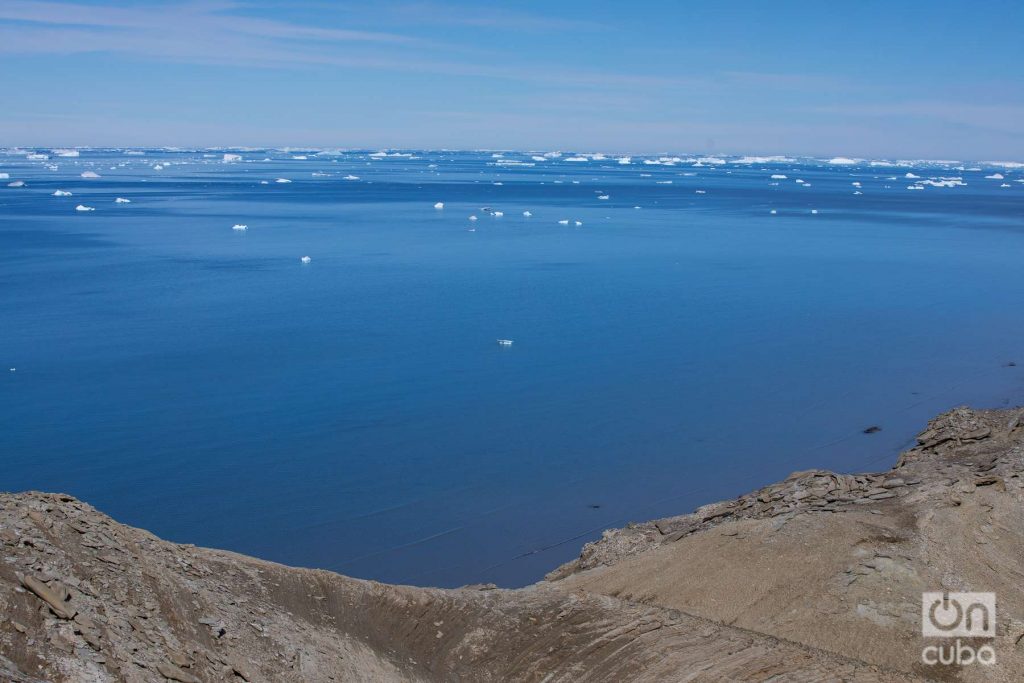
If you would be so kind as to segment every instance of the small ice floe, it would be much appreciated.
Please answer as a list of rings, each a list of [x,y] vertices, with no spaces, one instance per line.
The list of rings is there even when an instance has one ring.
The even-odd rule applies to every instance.
[[[235,231],[246,231],[248,226],[246,225],[248,224],[236,224],[231,227]]]
[[[32,153],[27,155],[26,154],[26,159],[31,160],[48,160],[50,155],[39,153]]]
[[[503,346],[509,346],[513,345],[514,341],[509,339],[497,339],[497,341],[498,345]]]
[[[999,186],[1002,188],[1009,188],[1012,186],[1008,183],[1003,183]]]
[[[10,369],[9,367],[9,372],[16,372],[16,368],[15,367],[11,367]]]
[[[787,179],[787,176],[783,174],[772,174],[770,179],[778,180]]]
[[[704,190],[696,190],[695,193],[698,194],[706,194],[706,191]]]
[[[817,215],[818,214],[818,210],[814,209],[813,209],[809,212],[813,215]]]
[[[479,218],[475,215],[470,215],[468,219],[468,220],[473,221],[479,220],[477,219]]]
[[[637,210],[641,209],[641,206],[637,205],[632,207],[634,208],[633,209]]]
[[[573,157],[567,157],[563,160],[567,162],[586,162],[590,160],[586,157],[582,156],[577,156]]]
[[[7,187],[16,188],[24,187],[26,182],[19,180],[16,181],[14,181],[7,184]]]
[[[673,181],[669,180],[665,180],[661,181],[656,181],[656,184],[662,184],[666,185],[673,184]]]
[[[795,178],[795,183],[799,184],[803,184],[805,182],[803,179],[797,178],[796,180]]]
[[[63,197],[72,196],[72,192],[59,189],[53,192],[52,196],[59,197]]]
[[[80,177],[84,178],[93,179],[101,177],[100,175],[93,171],[85,171],[80,174]]]
[[[286,183],[290,183],[293,182],[289,179],[285,178],[278,178],[274,180],[277,183],[282,183],[282,184]]]
[[[305,155],[296,155],[291,157],[294,160],[307,160],[308,157]]]
[[[850,184],[853,186],[859,188],[861,187],[861,183],[858,181],[854,181]]]
[[[495,217],[503,217],[504,215],[504,213],[500,211],[494,211],[492,215]]]
[[[921,177],[911,172],[907,172],[904,177],[908,179],[917,179]]]
[[[621,165],[627,165],[631,164],[631,157],[625,156],[617,159],[617,163]]]
[[[493,182],[492,185],[497,186],[503,186],[503,182]]]
[[[80,204],[76,206],[76,211],[83,212],[95,211],[95,208]]]
[[[309,264],[311,261],[311,257],[307,256],[303,256],[300,260],[302,264]]]
[[[164,165],[158,164],[151,167],[156,171],[161,171],[164,169]]]
[[[583,222],[578,220],[576,220],[575,222],[574,220],[574,225],[578,227],[583,225]]]
[[[558,220],[558,224],[563,225],[567,225],[569,224],[569,220],[568,219]]]
[[[440,210],[440,209],[444,209],[444,203],[442,202],[438,202],[434,204],[434,208]]]
[[[992,173],[994,174],[986,175],[985,178],[988,179],[998,180],[1002,180],[1004,179],[1004,175],[1000,173]]]
[[[863,192],[858,190],[853,193],[855,195],[863,195]]]
[[[342,179],[352,181],[356,181],[360,179],[359,177],[351,174],[347,175]]]
[[[10,178],[9,174],[5,172],[0,172],[0,180],[6,180]]]
[[[599,195],[597,198],[597,199],[602,200],[608,200],[610,199],[610,195],[604,194],[606,195]]]
[[[531,212],[527,210],[528,211],[524,211],[522,215],[525,217],[531,217],[532,215],[532,213]]]
[[[131,200],[126,198],[120,197],[115,198],[115,203],[120,204],[126,204],[131,203]]]
[[[264,185],[268,185],[269,183],[269,181],[265,180],[263,180],[259,182],[261,183],[259,184]]]
[[[775,209],[771,209],[770,212],[771,215],[775,215],[777,214],[777,210]]]
[[[911,185],[907,186],[906,190],[923,190],[925,186],[916,184],[915,185]]]
[[[228,162],[241,161],[242,159],[241,155],[229,153],[224,153],[222,159],[223,162]]]
[[[858,163],[858,161],[854,159],[843,157],[834,157],[828,161],[829,164],[834,165],[854,165]]]

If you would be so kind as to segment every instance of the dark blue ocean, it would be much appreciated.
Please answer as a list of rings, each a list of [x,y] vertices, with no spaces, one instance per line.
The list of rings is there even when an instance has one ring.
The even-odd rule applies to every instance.
[[[517,154],[426,152],[384,157],[358,152],[244,150],[239,161],[223,162],[223,151],[83,150],[78,157],[32,158],[10,149],[0,160],[0,297],[0,489],[67,491],[119,519],[167,538],[390,582],[450,586],[470,583],[527,584],[575,555],[604,528],[683,512],[814,466],[850,472],[887,467],[933,414],[961,403],[995,407],[1024,400],[1024,169],[955,163],[833,164],[818,160],[683,159],[655,164]]]

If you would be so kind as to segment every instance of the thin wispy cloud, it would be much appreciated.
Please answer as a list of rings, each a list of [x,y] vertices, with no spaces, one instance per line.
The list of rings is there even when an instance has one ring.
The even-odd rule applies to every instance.
[[[323,66],[500,79],[566,86],[657,87],[692,85],[687,79],[646,74],[621,74],[574,68],[517,67],[498,57],[493,64],[479,59],[445,59],[438,56],[461,48],[398,33],[322,27],[242,15],[247,6],[233,2],[194,2],[165,5],[142,9],[109,5],[85,5],[69,2],[31,2],[24,0],[8,0],[0,5],[0,54],[43,54],[124,53],[146,58],[227,65],[243,65],[269,67]],[[421,4],[409,8],[430,15],[437,21],[457,21],[469,24],[508,22],[504,28],[531,27],[535,21],[528,15],[505,11],[443,15],[442,6]]]

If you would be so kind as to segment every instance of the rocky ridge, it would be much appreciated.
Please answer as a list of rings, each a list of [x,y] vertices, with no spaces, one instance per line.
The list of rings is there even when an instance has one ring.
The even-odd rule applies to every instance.
[[[482,587],[447,590],[386,585],[317,570],[291,568],[227,552],[168,543],[143,530],[124,526],[68,495],[38,493],[0,494],[0,612],[0,680],[33,683],[40,681],[546,681],[693,680],[792,681],[1011,680],[1024,666],[1024,447],[1024,411],[956,410],[935,419],[889,472],[853,475],[811,470],[733,500],[704,506],[693,513],[610,531],[539,585],[513,591]],[[998,667],[988,670],[920,667],[919,600],[922,589],[990,589],[999,592]]]

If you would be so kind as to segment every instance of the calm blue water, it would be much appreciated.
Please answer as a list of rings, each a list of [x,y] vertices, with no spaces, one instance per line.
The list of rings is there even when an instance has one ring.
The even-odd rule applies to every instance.
[[[0,155],[0,282],[0,488],[69,491],[115,517],[168,538],[386,581],[449,586],[472,582],[526,584],[575,554],[605,527],[682,512],[813,466],[849,471],[886,467],[932,414],[962,402],[990,406],[1024,402],[1024,187],[1022,171],[1003,171],[1005,180],[986,179],[995,169],[836,167],[814,161],[694,167],[553,159],[528,167],[497,167],[491,154],[424,153],[376,160],[358,152],[300,160],[280,151],[244,152],[245,162],[221,163],[220,153],[148,151],[141,157],[108,150],[45,161]],[[907,190],[907,171],[925,177],[961,177],[967,186]]]

